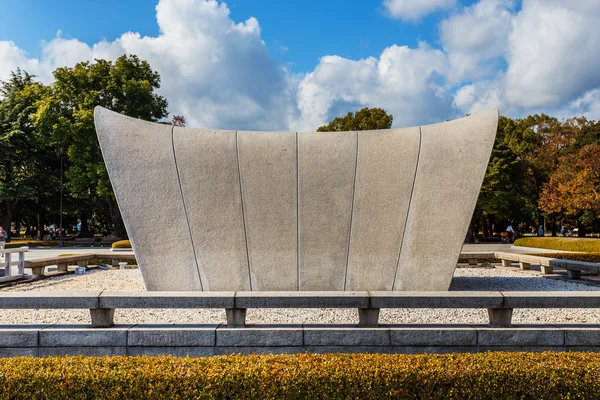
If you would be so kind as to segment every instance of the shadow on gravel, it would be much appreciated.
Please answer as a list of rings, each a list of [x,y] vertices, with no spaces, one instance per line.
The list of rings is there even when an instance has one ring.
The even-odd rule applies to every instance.
[[[581,286],[573,282],[556,281],[548,279],[542,279],[535,277],[527,278],[529,277],[453,277],[449,291],[538,291],[561,290],[582,290]]]

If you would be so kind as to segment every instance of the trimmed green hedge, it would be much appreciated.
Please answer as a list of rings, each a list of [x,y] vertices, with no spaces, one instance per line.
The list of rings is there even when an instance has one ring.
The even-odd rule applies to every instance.
[[[533,255],[537,256],[569,260],[587,262],[600,263],[600,253],[531,253],[528,255]]]
[[[582,238],[547,237],[526,237],[517,239],[514,243],[515,246],[519,246],[557,250],[580,252],[600,253],[600,239]]]
[[[131,244],[129,240],[122,240],[120,241],[115,242],[112,244],[112,248],[131,248]]]
[[[600,353],[555,352],[535,353],[489,353],[474,354],[418,355],[368,355],[358,354],[320,355],[224,356],[208,358],[142,357],[81,357],[17,358],[0,358],[0,399],[217,399],[388,399],[422,398],[427,399],[555,399],[598,398],[600,391]]]

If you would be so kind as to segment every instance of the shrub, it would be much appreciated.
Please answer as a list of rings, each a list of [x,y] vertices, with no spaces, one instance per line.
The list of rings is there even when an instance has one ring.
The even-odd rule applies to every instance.
[[[514,243],[515,246],[519,246],[557,250],[580,252],[600,253],[600,239],[582,238],[572,238],[550,237],[525,237],[517,239]]]
[[[531,253],[528,255],[533,255],[537,256],[553,258],[568,260],[579,261],[585,262],[600,263],[600,253]]]
[[[476,354],[421,355],[312,354],[252,356],[221,356],[209,358],[140,357],[92,357],[6,358],[0,359],[0,398],[21,399],[177,399],[190,398],[223,399],[271,399],[276,398],[327,399],[370,398],[376,399],[439,398],[502,399],[551,399],[596,398],[600,392],[600,354],[567,352],[523,353],[488,352]]]
[[[122,240],[120,241],[115,242],[112,244],[112,248],[131,248],[131,244],[129,240]]]

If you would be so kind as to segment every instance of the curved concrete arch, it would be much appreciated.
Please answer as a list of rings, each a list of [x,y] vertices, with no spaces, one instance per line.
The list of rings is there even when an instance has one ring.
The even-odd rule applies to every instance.
[[[95,123],[102,152],[108,169],[109,175],[121,213],[141,270],[147,290],[202,290],[190,235],[175,163],[172,141],[172,127],[134,119],[97,107],[95,111]]]
[[[113,187],[148,290],[434,290],[448,290],[493,146],[499,113],[495,109],[453,121],[421,127],[375,131],[318,133],[228,131],[180,128],[140,121],[97,107],[95,111],[97,133]]]

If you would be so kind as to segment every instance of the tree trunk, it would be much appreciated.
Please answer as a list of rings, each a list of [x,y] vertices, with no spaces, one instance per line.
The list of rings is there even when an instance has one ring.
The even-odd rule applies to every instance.
[[[16,218],[15,224],[15,228],[16,236],[19,237],[20,237],[21,223],[21,222],[20,218]]]
[[[44,235],[45,229],[44,230],[45,224],[44,217],[42,213],[37,214],[37,239],[42,240],[44,239]]]
[[[115,199],[111,195],[107,200],[109,208],[109,212],[112,220],[113,233],[116,237],[125,239],[128,237],[122,218],[120,211]]]
[[[88,216],[86,212],[81,212],[80,216],[81,222],[81,227],[79,235],[81,237],[86,237],[89,235],[89,231]]]
[[[577,220],[578,236],[579,237],[585,237],[585,227],[578,218]]]
[[[483,220],[483,235],[485,238],[489,237],[489,231],[490,233],[489,226],[489,218],[486,216]]]
[[[552,238],[557,236],[557,231],[556,216],[553,215],[551,218]]]
[[[11,233],[12,213],[12,207],[9,203],[5,202],[5,212],[2,218],[1,222],[2,226],[7,233],[8,236],[6,241],[9,242],[11,237]]]

